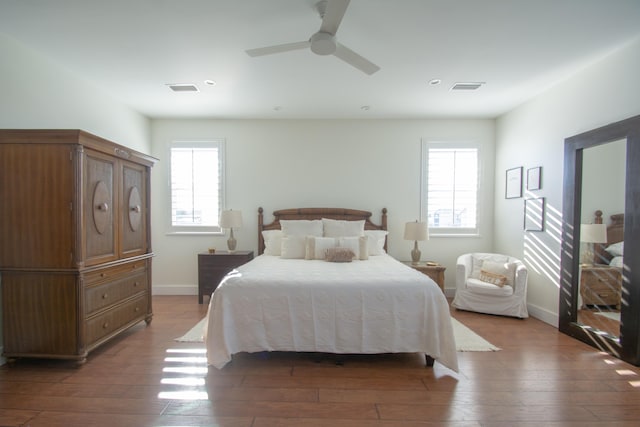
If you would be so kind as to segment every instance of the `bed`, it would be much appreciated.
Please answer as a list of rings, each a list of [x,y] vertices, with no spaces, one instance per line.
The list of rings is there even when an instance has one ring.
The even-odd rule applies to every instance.
[[[624,217],[624,213],[614,214],[610,216],[610,223],[607,227],[607,242],[604,244],[594,244],[594,264],[604,264],[621,268],[623,263]],[[603,224],[602,211],[598,210],[595,213],[594,224]]]
[[[448,302],[438,286],[432,279],[394,259],[386,253],[387,213],[384,209],[380,225],[371,222],[371,212],[349,209],[317,208],[286,209],[274,212],[274,220],[265,225],[261,207],[258,216],[258,256],[229,273],[221,282],[211,297],[204,334],[208,364],[220,369],[230,362],[234,354],[277,351],[347,354],[424,353],[430,366],[434,360],[455,371],[459,370]],[[332,252],[344,252],[349,247],[350,262],[326,262]],[[304,257],[295,256],[290,240],[304,241]],[[336,246],[325,246],[332,238]]]
[[[590,307],[614,307],[620,309],[622,290],[622,276],[624,240],[624,214],[615,214],[610,216],[611,222],[606,228],[606,243],[593,243],[593,262],[582,265],[580,272],[580,297],[579,306],[583,309]],[[603,224],[602,211],[595,211],[594,224]]]

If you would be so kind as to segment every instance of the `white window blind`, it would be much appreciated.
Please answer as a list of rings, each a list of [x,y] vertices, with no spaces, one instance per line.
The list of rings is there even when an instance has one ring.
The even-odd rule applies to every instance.
[[[170,232],[220,232],[219,217],[223,203],[223,174],[224,141],[208,141],[206,142],[173,142],[170,147],[170,171],[171,215]]]
[[[423,189],[423,212],[425,212],[430,234],[478,234],[479,154],[478,147],[472,144],[427,142],[423,144]]]

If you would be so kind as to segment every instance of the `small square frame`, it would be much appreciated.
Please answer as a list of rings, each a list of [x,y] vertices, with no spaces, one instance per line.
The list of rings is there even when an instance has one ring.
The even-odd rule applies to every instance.
[[[542,167],[535,167],[527,169],[527,190],[531,191],[536,190],[541,190],[541,175]]]
[[[525,199],[524,210],[524,231],[530,231],[540,232],[544,231],[545,205],[545,200],[544,196],[539,198],[535,198]]]
[[[505,198],[507,199],[514,198],[518,198],[522,197],[522,181],[523,167],[518,167],[514,168],[508,169],[506,171]]]

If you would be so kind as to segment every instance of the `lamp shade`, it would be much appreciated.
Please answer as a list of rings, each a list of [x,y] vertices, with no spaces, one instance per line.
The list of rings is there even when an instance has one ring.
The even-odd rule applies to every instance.
[[[420,222],[417,221],[413,222],[408,222],[405,224],[404,237],[405,240],[423,241],[429,239],[428,228],[426,222]]]
[[[242,227],[242,216],[241,211],[226,210],[221,212],[220,219],[220,228],[237,228]]]
[[[580,241],[587,243],[607,243],[607,233],[605,224],[581,224],[580,231]]]

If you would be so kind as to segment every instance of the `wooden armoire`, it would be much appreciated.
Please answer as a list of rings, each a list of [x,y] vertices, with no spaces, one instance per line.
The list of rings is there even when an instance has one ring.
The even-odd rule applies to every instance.
[[[8,358],[33,357],[70,359],[83,363],[90,351],[143,320],[150,324],[152,318],[151,289],[150,190],[150,170],[155,162],[154,158],[80,130],[0,130],[0,284],[2,291],[3,355]]]

